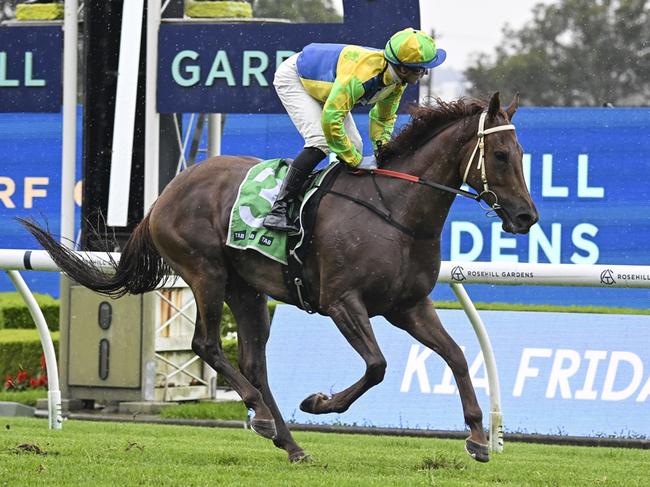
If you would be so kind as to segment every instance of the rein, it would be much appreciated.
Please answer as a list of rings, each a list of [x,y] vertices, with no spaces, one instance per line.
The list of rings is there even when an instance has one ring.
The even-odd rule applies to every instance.
[[[456,194],[473,200],[479,202],[481,195],[479,194],[448,186],[438,183],[429,181],[416,176],[401,172],[385,169],[375,169],[368,171],[370,173],[404,180],[436,189]]]
[[[458,195],[474,200],[481,205],[481,199],[484,195],[491,194],[494,198],[494,203],[488,207],[481,207],[489,212],[501,209],[496,193],[489,189],[485,165],[485,137],[492,133],[508,130],[515,130],[515,126],[511,124],[496,126],[488,129],[484,128],[487,111],[480,114],[477,136],[477,143],[470,157],[463,176],[463,184],[465,184],[475,156],[478,149],[479,155],[476,168],[481,171],[481,180],[483,184],[483,191],[476,193],[426,180],[414,175],[397,171],[385,169],[357,170],[350,171],[355,175],[371,174],[381,202],[386,206],[380,189],[373,176],[377,175],[399,179]],[[327,192],[353,202],[368,209],[402,232],[416,239],[428,239],[436,237],[438,233],[428,232],[416,232],[402,225],[393,219],[390,211],[383,211],[367,202],[343,193],[329,190]],[[436,131],[433,136],[427,138],[427,142],[440,132]]]

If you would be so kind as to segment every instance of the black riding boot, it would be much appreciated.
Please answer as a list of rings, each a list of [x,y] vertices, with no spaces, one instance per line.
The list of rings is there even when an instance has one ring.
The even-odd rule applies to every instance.
[[[264,227],[273,230],[285,232],[297,231],[300,229],[289,220],[288,213],[289,207],[291,203],[297,196],[305,181],[313,169],[326,155],[322,150],[312,147],[306,147],[296,158],[291,164],[286,175],[276,199],[270,212],[265,218],[263,222]]]

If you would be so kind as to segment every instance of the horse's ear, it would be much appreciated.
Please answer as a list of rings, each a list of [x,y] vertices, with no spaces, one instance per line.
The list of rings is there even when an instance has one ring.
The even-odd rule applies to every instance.
[[[515,94],[512,101],[508,107],[507,106],[506,113],[511,121],[513,117],[518,108],[519,104],[519,93],[515,93]]]
[[[499,92],[495,92],[490,99],[488,107],[488,118],[495,118],[499,112],[500,108],[500,105]]]

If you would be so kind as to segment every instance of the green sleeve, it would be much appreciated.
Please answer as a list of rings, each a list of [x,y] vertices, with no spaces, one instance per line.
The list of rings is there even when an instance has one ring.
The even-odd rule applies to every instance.
[[[336,79],[331,90],[330,94],[325,102],[321,119],[324,134],[330,149],[349,165],[355,167],[360,163],[362,156],[351,141],[345,130],[344,121],[346,117],[350,112],[357,101],[360,99],[364,92],[364,88],[358,78],[352,76],[345,79]]]
[[[382,144],[388,142],[392,135],[397,115],[396,115],[402,95],[407,85],[399,85],[390,95],[376,103],[369,113],[370,121],[369,131],[371,140],[373,145],[373,149],[376,149],[379,140]]]

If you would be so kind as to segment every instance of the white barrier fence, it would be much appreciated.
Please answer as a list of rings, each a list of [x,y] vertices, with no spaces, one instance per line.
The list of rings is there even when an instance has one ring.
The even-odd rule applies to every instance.
[[[490,340],[481,318],[464,288],[463,284],[576,286],[608,288],[650,288],[650,266],[547,264],[472,262],[443,262],[438,281],[450,284],[473,327],[479,341],[484,357],[490,392],[490,448],[497,452],[503,451],[502,415],[498,372]],[[18,271],[25,270],[59,272],[59,268],[45,251],[18,250],[0,249],[0,269],[6,270],[25,301],[38,328],[46,358],[49,383],[48,399],[50,428],[60,429],[62,424],[61,405],[56,357],[47,325],[40,309]],[[108,268],[110,260],[107,253],[85,252],[79,255],[102,267]],[[120,254],[113,253],[109,257],[118,262]],[[178,287],[186,286],[179,279]]]

